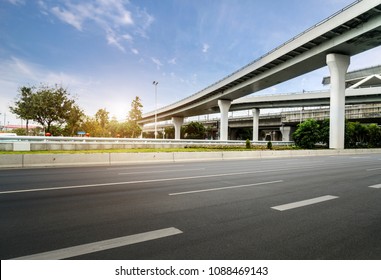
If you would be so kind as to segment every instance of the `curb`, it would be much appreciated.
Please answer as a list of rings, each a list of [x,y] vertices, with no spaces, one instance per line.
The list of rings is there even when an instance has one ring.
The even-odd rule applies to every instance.
[[[41,167],[70,166],[114,165],[140,163],[180,162],[193,161],[231,160],[244,159],[281,158],[290,157],[319,156],[328,156],[351,155],[362,154],[381,153],[381,149],[346,149],[344,150],[299,150],[261,151],[234,151],[212,152],[173,152],[167,153],[163,152],[145,153],[105,153],[83,154],[12,154],[0,156],[0,168],[18,168]]]

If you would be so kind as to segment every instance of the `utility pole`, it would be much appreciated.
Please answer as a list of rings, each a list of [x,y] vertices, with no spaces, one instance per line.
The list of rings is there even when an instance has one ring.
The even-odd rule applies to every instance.
[[[154,130],[155,139],[157,139],[157,87],[158,83],[157,81],[153,81],[153,84],[155,88],[155,132]]]

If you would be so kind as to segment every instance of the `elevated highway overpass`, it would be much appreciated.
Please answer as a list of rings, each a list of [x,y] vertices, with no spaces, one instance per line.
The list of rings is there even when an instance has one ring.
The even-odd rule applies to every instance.
[[[310,106],[293,108],[287,107],[287,109],[276,112],[260,114],[258,122],[257,132],[258,138],[254,143],[257,141],[292,141],[292,134],[296,129],[297,125],[301,122],[307,119],[323,120],[329,118],[329,107],[325,106],[320,107]],[[237,114],[231,113],[229,117],[229,140],[240,140],[253,139],[253,115],[250,109],[246,111],[239,111]],[[348,105],[345,110],[346,120],[364,123],[375,123],[381,125],[381,102],[371,103],[356,105]],[[201,123],[206,127],[208,132],[206,136],[209,139],[218,139],[219,127],[220,120],[218,116],[210,115],[186,118],[184,121],[184,125],[196,120]],[[157,127],[159,132],[159,138],[166,137],[173,138],[172,132],[165,129],[173,126],[170,120],[158,123]],[[143,131],[149,135],[154,134],[154,124],[144,126]],[[166,131],[165,135],[161,134]]]
[[[230,108],[230,111],[234,111],[249,110],[254,108],[259,109],[284,108],[301,107],[326,106],[330,106],[330,90],[324,91],[311,91],[299,93],[258,96],[240,98],[233,101]],[[345,96],[346,104],[349,105],[367,103],[381,103],[381,85],[376,87],[367,88],[349,89],[345,89]]]
[[[352,56],[381,45],[381,0],[363,0],[355,2],[333,15],[286,42],[277,48],[226,77],[206,88],[180,101],[152,112],[144,114],[140,124],[152,123],[161,120],[172,119],[176,132],[176,139],[180,138],[180,128],[184,117],[208,114],[218,108],[221,114],[221,139],[225,141],[228,137],[228,113],[233,100],[237,99],[288,80],[298,76],[323,67],[328,64],[331,74],[331,90],[330,94],[331,116],[331,148],[344,148],[344,112],[345,100],[344,96],[345,86],[345,74],[349,65],[350,56]]]

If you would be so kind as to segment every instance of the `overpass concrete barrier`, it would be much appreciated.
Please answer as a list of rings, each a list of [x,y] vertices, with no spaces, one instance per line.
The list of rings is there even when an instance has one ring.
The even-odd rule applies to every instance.
[[[342,155],[353,155],[362,154],[381,153],[381,149],[347,149],[343,150],[284,150],[276,151],[272,150],[256,151],[244,151],[240,152],[236,151],[210,152],[182,152],[128,153],[93,153],[57,154],[6,154],[0,155],[0,168],[20,168],[43,167],[65,166],[98,165],[113,165],[141,163],[199,161],[208,160],[222,160],[245,159],[278,158],[312,156],[320,156],[329,155],[333,156]]]

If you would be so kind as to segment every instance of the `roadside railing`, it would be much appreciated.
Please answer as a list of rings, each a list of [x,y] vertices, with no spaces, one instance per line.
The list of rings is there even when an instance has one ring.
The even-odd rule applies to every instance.
[[[231,140],[227,141],[217,140],[197,140],[183,139],[179,140],[161,139],[141,139],[113,138],[91,137],[70,137],[52,136],[48,137],[38,136],[0,136],[0,151],[59,151],[63,150],[68,151],[93,150],[131,149],[146,148],[160,149],[163,148],[175,148],[198,147],[234,146],[245,147],[247,141],[237,140]],[[273,146],[286,145],[292,145],[293,142],[272,141]],[[266,145],[268,141],[256,141],[251,144],[254,145]]]
[[[211,145],[241,145],[246,144],[244,140],[226,140],[190,139],[162,139],[140,138],[121,138],[99,137],[75,137],[53,136],[0,136],[0,143],[9,142],[18,142],[22,141],[27,142],[35,142],[58,143],[97,143],[118,144],[116,143],[125,144],[184,144]],[[273,141],[272,143],[275,145],[288,145],[294,143],[290,141],[286,142],[282,141]],[[251,144],[260,144],[267,143],[267,141],[256,141]]]

